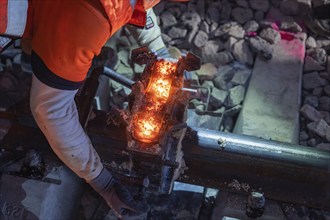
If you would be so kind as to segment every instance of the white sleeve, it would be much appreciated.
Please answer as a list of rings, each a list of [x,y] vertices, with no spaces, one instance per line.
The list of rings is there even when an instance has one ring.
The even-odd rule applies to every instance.
[[[33,74],[30,98],[30,107],[35,120],[45,136],[54,152],[65,164],[79,176],[89,182],[97,177],[101,172],[103,168],[100,158],[92,145],[90,140],[80,124],[76,105],[74,99],[77,90],[61,90],[50,87],[40,81]]]

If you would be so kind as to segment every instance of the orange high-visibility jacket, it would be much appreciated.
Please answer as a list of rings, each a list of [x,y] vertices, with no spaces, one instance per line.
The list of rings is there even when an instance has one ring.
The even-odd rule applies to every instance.
[[[154,1],[150,0],[137,0],[136,2],[131,0],[72,0],[68,1],[58,0],[27,0],[17,1],[9,0],[7,1],[0,1],[0,20],[0,34],[11,28],[8,21],[14,16],[9,13],[15,2],[28,2],[29,12],[30,11],[27,24],[32,24],[26,26],[24,36],[31,39],[32,43],[32,50],[48,69],[57,76],[65,80],[76,82],[82,82],[85,78],[94,56],[100,53],[101,48],[110,37],[119,29],[131,20],[136,25],[140,21],[145,22],[143,11],[146,7],[150,7],[158,3],[159,0]],[[20,23],[27,23],[23,18]],[[36,74],[35,68],[34,73],[38,76],[43,73]],[[27,12],[27,8],[20,10]],[[15,16],[18,17],[16,11]],[[1,18],[7,16],[6,19]]]

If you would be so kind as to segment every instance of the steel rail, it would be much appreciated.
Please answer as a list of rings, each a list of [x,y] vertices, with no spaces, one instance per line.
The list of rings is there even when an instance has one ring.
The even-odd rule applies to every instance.
[[[188,168],[180,178],[180,181],[187,182],[193,182],[196,184],[225,190],[229,191],[247,193],[252,190],[258,190],[264,192],[266,197],[285,202],[297,203],[312,207],[330,210],[330,155],[329,151],[308,147],[275,141],[261,139],[256,137],[208,130],[199,128],[193,128],[186,136],[182,143],[183,147],[185,161]]]
[[[249,136],[197,128],[189,128],[182,142],[184,158],[187,168],[177,181],[215,188],[226,191],[245,193],[255,190],[262,191],[266,198],[285,202],[301,204],[315,208],[330,210],[330,153],[324,150],[257,138]],[[125,127],[110,123],[109,118],[110,112],[95,111],[95,117],[87,123],[86,130],[94,146],[105,164],[120,164],[124,161],[126,156],[121,153],[126,147]],[[27,122],[31,122],[30,117],[20,115],[18,120],[12,115],[6,117],[3,111],[0,118],[6,118],[15,123],[17,128],[24,129],[24,127],[35,127],[33,123],[29,126]],[[20,137],[26,135],[27,140],[23,143],[31,143],[34,148],[37,135],[29,135],[30,131],[25,132],[19,131]],[[11,138],[7,136],[6,140],[18,141],[15,128]],[[116,172],[116,168],[110,166],[113,172]],[[43,152],[46,147],[42,146]]]

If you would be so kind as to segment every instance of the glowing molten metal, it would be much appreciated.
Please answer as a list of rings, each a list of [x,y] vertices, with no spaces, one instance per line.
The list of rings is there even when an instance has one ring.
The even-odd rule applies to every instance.
[[[133,118],[133,134],[134,138],[142,142],[149,143],[157,141],[163,124],[163,116],[165,111],[166,105],[169,99],[171,93],[173,81],[176,77],[175,74],[177,66],[177,63],[166,60],[158,60],[154,65],[152,69],[152,73],[148,84],[145,91],[144,98],[144,103],[140,107],[140,108]],[[182,82],[180,86],[182,87]]]

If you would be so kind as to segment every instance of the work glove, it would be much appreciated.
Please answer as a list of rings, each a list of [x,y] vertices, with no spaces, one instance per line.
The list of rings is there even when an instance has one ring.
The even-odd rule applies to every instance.
[[[171,57],[167,48],[165,47],[163,47],[161,48],[157,50],[156,49],[156,53],[157,57],[162,58],[171,58]]]
[[[149,208],[146,202],[143,198],[134,199],[130,192],[128,191],[126,187],[121,184],[116,180],[115,180],[107,169],[103,168],[99,176],[93,180],[89,183],[95,191],[99,193],[104,199],[111,208],[114,211],[118,218],[125,220],[142,220],[146,218]]]

